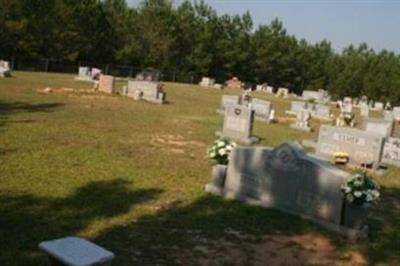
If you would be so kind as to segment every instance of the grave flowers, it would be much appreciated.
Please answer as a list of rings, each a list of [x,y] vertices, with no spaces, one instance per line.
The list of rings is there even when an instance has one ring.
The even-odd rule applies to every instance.
[[[224,184],[226,175],[227,167],[229,160],[229,156],[231,152],[236,145],[237,144],[226,138],[222,138],[214,141],[213,146],[208,149],[207,154],[208,158],[214,163],[212,171],[212,181],[215,186],[222,188]]]
[[[367,217],[368,213],[368,209],[370,205],[378,200],[380,196],[379,190],[379,186],[373,181],[372,177],[368,176],[366,172],[358,173],[351,177],[346,182],[342,187],[342,191],[345,198],[343,223],[347,226],[354,229],[361,229],[366,226]]]
[[[334,160],[335,164],[347,164],[349,160],[349,154],[345,152],[338,152],[334,153]]]

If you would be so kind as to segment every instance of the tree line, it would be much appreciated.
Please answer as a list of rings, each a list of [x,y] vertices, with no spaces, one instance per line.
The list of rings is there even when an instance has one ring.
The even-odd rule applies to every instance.
[[[136,7],[129,7],[124,0],[0,0],[0,57],[21,57],[33,59],[50,58],[60,60],[126,64],[136,68],[154,67],[162,71],[173,71],[180,75],[193,74],[199,77],[204,76],[214,77],[219,83],[235,75],[242,80],[257,83],[265,82],[274,87],[286,87],[299,95],[305,89],[315,90],[321,88],[326,89],[335,97],[351,96],[356,97],[364,95],[376,100],[400,103],[400,55],[387,50],[375,51],[364,43],[358,46],[349,45],[339,53],[334,51],[329,41],[325,40],[313,44],[288,34],[281,21],[275,19],[268,24],[260,25],[255,28],[250,14],[236,15],[220,15],[210,6],[201,1],[186,1],[176,6],[169,0],[144,0]]]

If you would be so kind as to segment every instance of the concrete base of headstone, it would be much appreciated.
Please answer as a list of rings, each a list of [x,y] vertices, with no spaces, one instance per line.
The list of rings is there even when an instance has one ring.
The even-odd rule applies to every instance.
[[[367,226],[359,230],[347,228],[347,227],[337,225],[319,220],[317,220],[310,216],[306,215],[299,215],[299,214],[287,209],[280,208],[280,211],[302,217],[302,218],[313,221],[315,223],[327,229],[338,233],[348,238],[353,240],[362,239],[366,239],[368,236],[368,228]],[[222,189],[216,186],[212,183],[210,183],[205,186],[205,191],[212,194],[224,197],[229,199],[236,200],[254,206],[258,206],[266,208],[272,208],[275,207],[263,201],[248,197],[231,191],[227,191],[226,189]]]
[[[224,137],[228,138],[233,139],[236,141],[247,145],[256,144],[260,142],[260,139],[257,137],[253,136],[249,138],[245,139],[236,139],[229,136],[224,135],[221,131],[217,131],[216,134],[219,137]]]
[[[297,115],[297,112],[291,111],[292,110],[287,110],[286,109],[285,114],[290,115]]]
[[[295,124],[291,124],[290,127],[290,128],[303,131],[307,132],[311,132],[313,130],[309,127],[301,127]]]

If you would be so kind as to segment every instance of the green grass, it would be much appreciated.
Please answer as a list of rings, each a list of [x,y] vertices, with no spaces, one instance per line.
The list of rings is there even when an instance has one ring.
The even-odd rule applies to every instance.
[[[325,231],[307,221],[278,211],[249,206],[205,193],[203,187],[210,179],[211,165],[205,158],[205,151],[215,138],[215,132],[222,127],[222,117],[215,112],[223,94],[240,94],[232,90],[221,91],[182,84],[166,84],[168,105],[161,105],[134,101],[125,97],[86,93],[61,93],[41,94],[36,91],[45,87],[89,89],[89,83],[75,81],[71,75],[16,72],[14,78],[0,80],[0,265],[46,265],[46,256],[36,248],[40,241],[72,235],[86,237],[113,251],[118,256],[114,265],[198,264],[204,256],[211,256],[194,249],[201,239],[206,239],[209,246],[223,253],[230,247],[215,244],[218,239],[228,238],[227,228],[256,237],[271,234],[293,235],[314,232],[325,235],[345,254],[355,250],[368,258],[370,264],[400,265],[400,169],[392,167],[387,174],[376,178],[383,188],[382,202],[370,211],[370,239],[363,242],[352,242]],[[263,139],[259,145],[274,146],[286,141],[317,137],[319,122],[313,122],[314,132],[306,133],[290,130],[287,123],[269,125],[256,122],[253,133]],[[290,101],[256,92],[256,97],[271,100],[279,118],[290,105]],[[248,250],[251,243],[238,239],[229,239],[233,244]],[[246,255],[247,264],[252,264],[252,253],[250,249]]]

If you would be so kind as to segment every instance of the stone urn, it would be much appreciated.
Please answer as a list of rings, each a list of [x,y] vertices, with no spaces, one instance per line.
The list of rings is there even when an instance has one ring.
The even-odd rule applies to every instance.
[[[227,165],[219,164],[217,164],[213,166],[212,171],[212,183],[215,187],[220,188],[222,189],[224,185],[227,171]]]
[[[352,229],[359,230],[363,229],[367,224],[368,209],[369,207],[367,204],[359,205],[352,203],[348,203],[346,202],[344,206],[344,218],[343,220],[344,226],[348,227]]]

